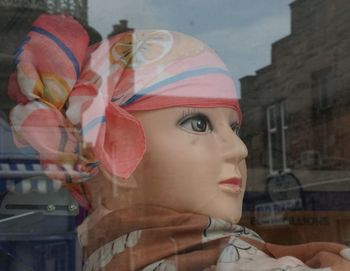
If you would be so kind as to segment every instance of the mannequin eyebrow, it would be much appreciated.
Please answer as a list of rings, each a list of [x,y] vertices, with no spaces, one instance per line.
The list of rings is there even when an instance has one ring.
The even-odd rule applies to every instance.
[[[192,115],[199,114],[206,115],[202,113],[201,113],[200,112],[199,109],[197,108],[187,108],[183,111],[182,115],[182,119],[187,116]]]

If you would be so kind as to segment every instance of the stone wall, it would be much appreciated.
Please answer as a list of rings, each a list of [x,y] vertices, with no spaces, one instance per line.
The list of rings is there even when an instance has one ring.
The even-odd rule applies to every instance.
[[[350,149],[348,145],[350,138],[350,15],[350,2],[346,0],[297,0],[290,4],[292,16],[292,26],[290,35],[272,44],[272,55],[271,64],[257,71],[255,75],[241,78],[242,106],[244,115],[243,138],[246,142],[249,150],[248,165],[250,169],[260,169],[261,175],[255,179],[250,179],[252,189],[254,189],[254,183],[263,182],[269,174],[268,165],[268,142],[266,110],[268,106],[280,102],[284,102],[287,115],[288,128],[286,132],[287,163],[289,168],[294,171],[303,170],[334,170],[335,177],[337,170],[350,168]],[[301,159],[303,152],[314,151],[320,153],[320,163],[313,165],[305,165]],[[325,87],[328,94],[327,99],[321,93]]]

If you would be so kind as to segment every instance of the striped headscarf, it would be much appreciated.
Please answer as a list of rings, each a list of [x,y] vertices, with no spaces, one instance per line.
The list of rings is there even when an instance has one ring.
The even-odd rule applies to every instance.
[[[10,115],[17,145],[30,145],[39,153],[42,164],[47,167],[47,174],[53,179],[63,180],[68,183],[80,182],[90,179],[100,168],[112,177],[128,178],[141,161],[146,148],[143,130],[140,123],[130,112],[183,106],[196,107],[230,107],[237,111],[241,118],[235,87],[228,71],[218,56],[203,43],[182,33],[159,30],[137,30],[116,35],[98,44],[88,47],[88,35],[81,25],[71,17],[63,15],[49,15],[43,14],[35,21],[29,33],[17,50],[15,59],[17,71],[10,77],[9,94],[17,103]],[[61,170],[49,171],[52,164],[59,165]]]

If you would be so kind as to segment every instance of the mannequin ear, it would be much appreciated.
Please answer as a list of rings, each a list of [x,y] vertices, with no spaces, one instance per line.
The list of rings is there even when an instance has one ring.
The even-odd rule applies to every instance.
[[[109,175],[107,171],[101,169],[102,180],[100,177],[100,186],[101,184],[100,190],[102,193],[102,201],[98,202],[106,208],[110,210],[115,210],[119,208],[126,208],[130,207],[130,205],[134,203],[135,195],[138,195],[137,182],[134,174],[130,175],[126,180],[120,177],[114,176]],[[94,194],[93,197],[97,197]]]
[[[106,170],[101,169],[101,171],[105,179],[111,182],[113,186],[116,190],[131,189],[136,189],[137,187],[137,183],[134,174],[131,174],[128,178],[124,178],[120,177],[113,175],[115,176],[110,175]]]
[[[82,133],[84,142],[91,145],[95,156],[100,162],[100,167],[107,171],[109,176],[115,176],[127,180],[132,174],[142,160],[146,149],[144,132],[141,124],[137,119],[122,108],[111,102],[105,103],[104,99],[101,95],[95,97],[93,101],[86,102],[82,107]]]
[[[136,190],[137,187],[135,178],[133,174],[127,179],[123,179],[119,177],[111,177],[106,170],[100,169],[99,173],[91,179],[86,182],[82,183],[82,185],[84,188],[85,195],[93,210],[102,205],[109,210],[113,210],[117,206],[125,205],[125,201],[129,201],[127,199],[129,194]]]

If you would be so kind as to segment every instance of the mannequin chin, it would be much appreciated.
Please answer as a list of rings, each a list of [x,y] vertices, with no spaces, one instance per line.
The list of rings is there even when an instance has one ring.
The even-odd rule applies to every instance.
[[[109,209],[123,208],[134,205],[151,205],[165,207],[181,212],[187,212],[198,213],[215,217],[234,223],[238,222],[241,216],[242,203],[246,182],[246,170],[245,159],[247,155],[247,149],[236,133],[239,124],[237,114],[232,108],[193,108],[177,107],[164,109],[131,113],[142,123],[144,129],[147,149],[142,161],[129,179],[125,180],[120,179],[110,180],[100,173],[90,185],[89,191],[99,191],[99,193],[92,192],[93,205],[97,207],[96,197],[101,197],[100,201]]]

